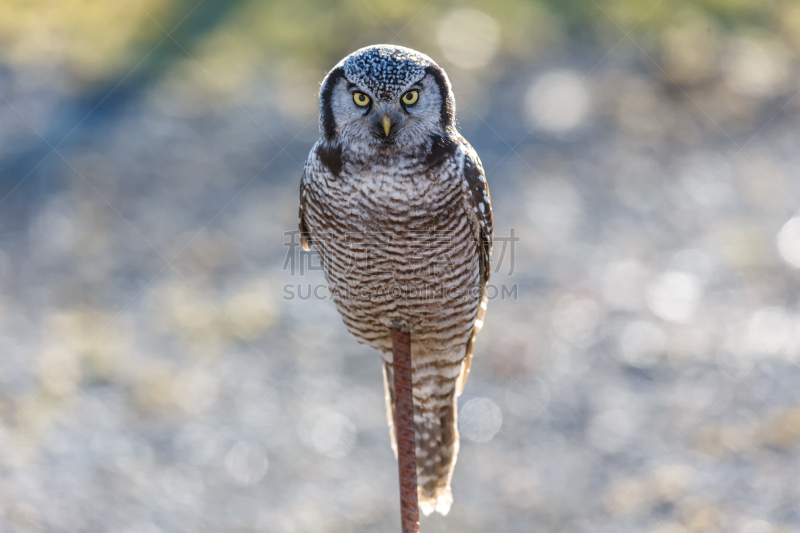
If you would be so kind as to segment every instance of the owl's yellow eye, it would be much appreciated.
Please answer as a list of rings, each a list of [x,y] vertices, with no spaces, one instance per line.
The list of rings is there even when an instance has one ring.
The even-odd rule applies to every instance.
[[[413,90],[406,93],[402,96],[402,102],[407,105],[412,105],[417,102],[418,98],[418,90]]]
[[[370,98],[366,95],[362,93],[358,92],[357,92],[353,94],[354,102],[359,106],[364,107],[368,105],[370,101]]]

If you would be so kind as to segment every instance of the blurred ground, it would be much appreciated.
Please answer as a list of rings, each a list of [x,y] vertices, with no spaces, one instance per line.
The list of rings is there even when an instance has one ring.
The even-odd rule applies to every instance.
[[[295,228],[301,164],[317,136],[315,92],[327,68],[357,47],[386,41],[418,48],[445,66],[454,84],[460,128],[481,155],[491,186],[498,237],[517,236],[513,254],[496,249],[493,283],[516,292],[491,302],[468,386],[460,401],[462,446],[453,484],[455,503],[449,516],[423,520],[425,532],[788,532],[800,530],[800,312],[797,286],[800,263],[800,69],[800,8],[795,2],[489,2],[465,8],[446,3],[338,2],[12,2],[0,4],[0,531],[30,532],[388,532],[397,530],[396,468],[386,431],[379,358],[348,336],[331,302],[307,296],[324,279],[319,271],[299,272],[310,257],[287,245]]]

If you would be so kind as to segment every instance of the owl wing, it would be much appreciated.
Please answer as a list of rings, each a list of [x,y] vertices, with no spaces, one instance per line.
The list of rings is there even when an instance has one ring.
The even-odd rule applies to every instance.
[[[301,244],[304,250],[309,251],[310,249],[311,240],[309,230],[305,218],[305,205],[307,200],[306,197],[306,170],[304,169],[301,179],[300,188],[299,220],[299,225]]]
[[[482,164],[476,152],[466,140],[462,139],[458,150],[463,154],[462,189],[469,193],[464,195],[464,197],[469,219],[478,242],[480,277],[481,286],[485,286],[489,279],[491,258],[493,226],[493,218],[489,190]]]
[[[477,153],[467,141],[462,138],[459,143],[457,158],[463,157],[463,165],[458,165],[462,172],[462,188],[466,213],[476,239],[479,271],[479,280],[481,287],[481,299],[474,324],[473,331],[467,346],[466,353],[456,388],[457,395],[461,394],[468,378],[473,352],[474,341],[483,324],[488,301],[488,295],[486,288],[491,272],[491,260],[493,225],[493,218],[488,185],[483,167]]]
[[[302,246],[307,252],[313,243],[311,238],[311,234],[305,216],[306,209],[308,205],[308,187],[314,187],[314,183],[320,180],[329,181],[337,178],[342,169],[343,164],[341,147],[337,145],[331,145],[320,140],[313,146],[305,163],[300,186],[299,226]],[[322,254],[324,250],[316,250]]]

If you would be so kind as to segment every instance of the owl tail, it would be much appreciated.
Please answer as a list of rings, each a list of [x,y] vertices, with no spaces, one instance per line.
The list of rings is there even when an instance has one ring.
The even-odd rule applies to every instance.
[[[457,426],[457,403],[455,391],[455,378],[450,378],[444,383],[438,383],[436,388],[440,391],[444,388],[443,394],[432,394],[421,400],[417,393],[418,389],[426,390],[427,383],[414,383],[415,390],[414,409],[419,510],[426,516],[435,511],[447,516],[453,501],[450,485],[459,448],[459,436]],[[394,421],[394,393],[392,369],[390,364],[384,363],[384,379],[387,416],[392,447],[397,458],[396,435]],[[431,376],[438,381],[444,378]]]

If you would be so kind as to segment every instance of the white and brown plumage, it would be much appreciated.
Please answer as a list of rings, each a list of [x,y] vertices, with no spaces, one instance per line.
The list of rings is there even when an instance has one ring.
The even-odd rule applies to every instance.
[[[313,245],[320,254],[329,287],[347,328],[358,340],[379,350],[383,357],[388,423],[395,453],[391,326],[397,325],[410,331],[420,510],[429,515],[434,509],[446,515],[452,502],[450,483],[458,452],[457,401],[469,372],[473,341],[483,323],[490,266],[492,215],[488,188],[479,158],[467,141],[456,132],[454,99],[446,73],[427,56],[403,47],[380,45],[358,50],[341,61],[325,78],[320,91],[320,138],[311,151],[303,173],[300,197],[300,225],[304,246]]]

